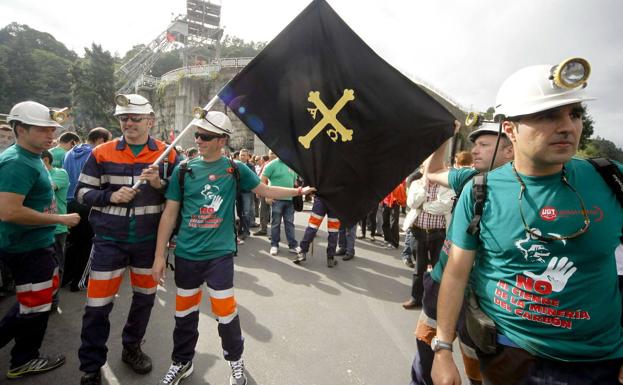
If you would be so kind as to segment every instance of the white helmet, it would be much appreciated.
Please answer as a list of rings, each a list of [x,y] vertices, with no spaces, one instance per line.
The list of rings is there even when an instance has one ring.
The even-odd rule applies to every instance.
[[[496,119],[503,117],[508,118],[536,113],[558,107],[594,99],[593,97],[586,96],[584,90],[590,71],[590,66],[586,60],[579,58],[570,58],[557,65],[537,65],[524,68],[511,75],[501,86],[496,97],[495,115]]]
[[[230,135],[233,133],[231,120],[225,113],[218,111],[209,111],[206,113],[202,110],[203,113],[199,114],[196,112],[194,113],[195,117],[191,123],[191,125],[196,126],[208,131],[218,134],[223,134]],[[204,115],[198,119],[197,115]]]
[[[57,120],[53,119],[58,116],[55,111],[39,103],[32,101],[25,101],[17,104],[10,111],[7,121],[9,124],[14,121],[18,121],[25,124],[43,127],[62,127]],[[61,123],[65,119],[59,119]]]
[[[468,137],[473,144],[479,136],[484,135],[499,135],[499,124],[491,122],[483,122],[481,126],[480,126],[475,130],[470,133]],[[505,136],[505,132],[502,132],[502,135]]]
[[[154,114],[154,111],[149,101],[144,97],[140,95],[136,94],[120,94],[115,97],[116,108],[115,109],[114,116],[117,116],[125,114]]]

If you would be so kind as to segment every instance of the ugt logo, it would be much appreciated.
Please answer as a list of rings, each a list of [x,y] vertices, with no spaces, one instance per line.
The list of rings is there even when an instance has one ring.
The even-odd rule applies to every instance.
[[[352,89],[345,89],[341,98],[335,104],[332,109],[329,110],[320,98],[320,94],[317,90],[309,92],[308,101],[315,105],[316,108],[307,108],[313,119],[315,119],[318,109],[322,113],[323,117],[307,134],[298,138],[299,141],[305,149],[309,149],[311,142],[326,126],[330,125],[334,128],[327,130],[327,133],[333,142],[337,142],[338,134],[343,142],[352,140],[353,130],[347,129],[337,120],[336,116],[347,103],[355,99],[354,92]]]
[[[554,207],[548,206],[544,206],[540,211],[540,216],[543,220],[548,221],[554,221],[557,217],[557,211]]]

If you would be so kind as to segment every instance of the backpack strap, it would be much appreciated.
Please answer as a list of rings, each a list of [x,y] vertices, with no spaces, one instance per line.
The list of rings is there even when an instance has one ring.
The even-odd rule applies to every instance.
[[[475,236],[479,234],[480,230],[480,223],[483,213],[484,204],[486,199],[486,177],[488,173],[484,172],[478,174],[473,177],[472,194],[474,201],[474,215],[468,227],[467,232],[470,234]]]
[[[236,219],[235,221],[236,213],[235,206],[237,198],[240,192],[240,172],[235,162],[231,158],[227,158],[229,165],[227,172],[233,175],[235,182],[235,188],[236,194],[233,200],[233,204],[234,206],[232,211],[233,215],[233,228],[235,239],[235,244],[236,250],[235,248],[234,256],[236,256],[238,251],[237,245],[238,243],[237,236]]]
[[[617,166],[610,160],[606,158],[590,158],[592,159],[587,159],[595,168],[602,177],[606,183],[612,190],[616,196],[622,208],[623,206],[623,175]],[[623,235],[620,240],[623,244]]]

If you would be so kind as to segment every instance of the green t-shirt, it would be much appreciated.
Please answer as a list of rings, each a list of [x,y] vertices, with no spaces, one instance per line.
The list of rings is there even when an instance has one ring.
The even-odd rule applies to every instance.
[[[543,242],[530,235],[525,229],[520,215],[518,198],[521,187],[512,171],[511,164],[507,164],[489,173],[487,179],[487,198],[484,205],[479,238],[465,232],[473,214],[473,199],[471,194],[462,194],[455,210],[451,241],[458,247],[477,252],[471,276],[471,285],[479,299],[482,310],[494,320],[499,332],[524,349],[538,356],[565,361],[585,361],[613,359],[623,357],[623,329],[620,324],[621,303],[614,252],[619,243],[623,224],[623,210],[611,189],[590,163],[583,160],[573,159],[566,164],[566,177],[582,198],[591,221],[588,232],[570,240]],[[582,227],[583,217],[580,203],[576,194],[563,183],[559,174],[541,177],[521,176],[526,186],[521,205],[528,227],[542,234],[573,234]],[[472,182],[465,185],[465,191],[470,191]]]
[[[448,174],[448,181],[450,188],[454,190],[457,195],[461,194],[466,183],[475,175],[479,172],[472,168],[461,168],[457,169],[451,168]],[[446,239],[444,240],[444,244],[440,253],[438,261],[431,272],[431,278],[436,282],[440,283],[443,272],[448,259],[448,253],[452,244],[451,241],[452,222],[447,226],[446,235]],[[469,192],[471,195],[471,190]]]
[[[69,178],[68,174],[64,169],[60,168],[53,168],[49,170],[50,178],[54,186],[54,195],[58,214],[67,214],[67,193],[69,186]],[[68,229],[66,225],[58,224],[56,227],[55,234],[60,234],[68,232]]]
[[[182,218],[177,240],[176,255],[180,257],[192,260],[209,260],[234,252],[236,248],[234,225],[234,206],[236,198],[236,182],[228,160],[223,157],[213,162],[207,162],[199,157],[188,162],[188,167],[193,171],[186,174],[184,180],[184,196],[181,217]],[[250,191],[256,188],[260,182],[259,177],[241,162],[235,161],[240,175],[240,189]],[[179,166],[174,170],[170,180],[166,195],[167,199],[179,202],[182,198],[179,182]]]
[[[57,146],[53,148],[48,151],[52,154],[53,158],[52,166],[58,168],[62,168],[63,166],[64,157],[67,151],[64,149],[58,146]]]
[[[284,163],[279,159],[275,159],[266,165],[262,174],[264,176],[268,178],[271,186],[276,186],[290,188],[294,186],[295,181],[298,175]],[[292,200],[292,197],[281,199],[284,200]]]
[[[24,196],[23,206],[44,213],[56,213],[49,173],[45,168],[39,154],[32,153],[15,144],[0,154],[0,192],[6,192],[18,194]],[[12,253],[21,253],[53,245],[55,225],[22,225],[0,221],[0,250]]]

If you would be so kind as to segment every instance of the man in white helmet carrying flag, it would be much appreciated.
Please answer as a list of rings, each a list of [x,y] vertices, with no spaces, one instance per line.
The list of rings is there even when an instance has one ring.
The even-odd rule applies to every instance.
[[[176,167],[170,180],[166,194],[166,206],[158,229],[157,244],[152,271],[154,281],[164,282],[166,266],[167,244],[175,228],[178,216],[181,212],[181,219],[175,252],[175,283],[177,287],[175,310],[175,328],[173,332],[174,345],[172,355],[172,364],[160,382],[161,385],[177,384],[193,372],[193,360],[198,336],[199,308],[202,295],[202,285],[206,282],[212,313],[216,316],[224,357],[228,361],[232,371],[230,385],[243,385],[247,383],[242,355],[244,344],[233,287],[234,269],[233,256],[236,251],[236,235],[234,221],[234,207],[237,189],[247,190],[270,199],[278,199],[309,194],[316,189],[308,187],[290,188],[271,186],[261,183],[257,175],[239,161],[233,161],[221,155],[221,149],[227,144],[232,132],[232,125],[228,115],[219,111],[209,111],[207,106],[191,123],[190,129],[194,131],[195,140],[200,156]]]

